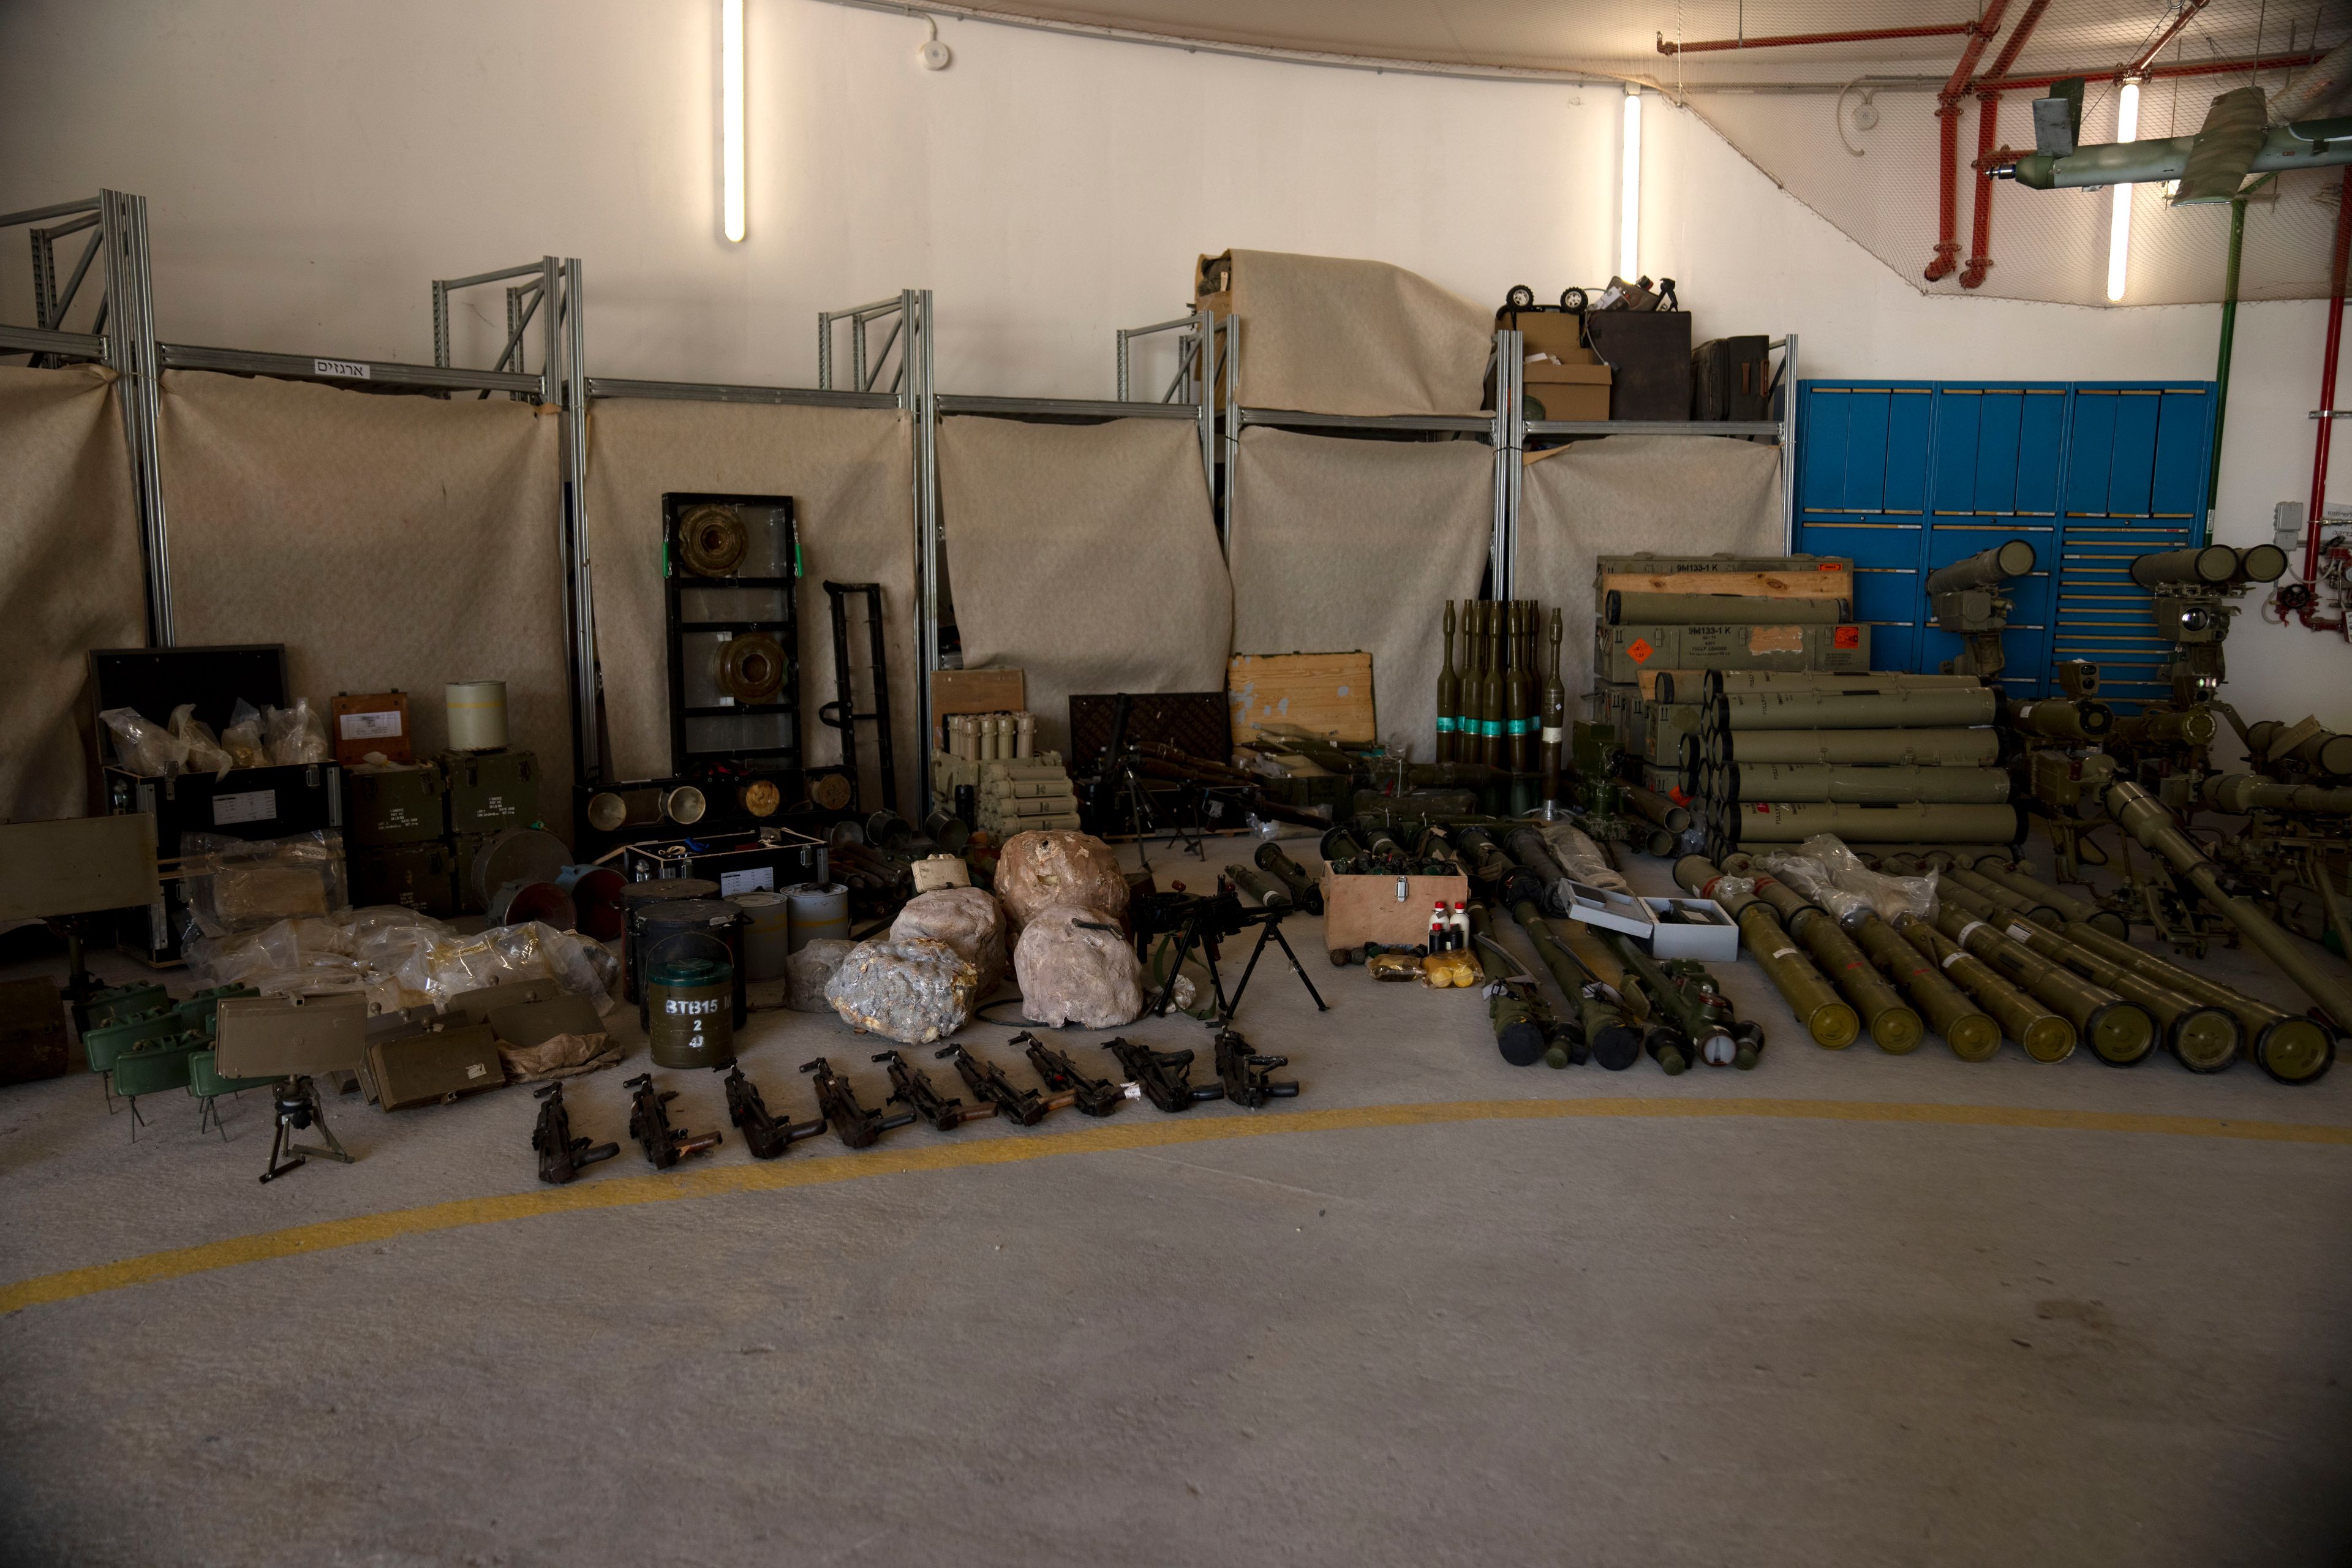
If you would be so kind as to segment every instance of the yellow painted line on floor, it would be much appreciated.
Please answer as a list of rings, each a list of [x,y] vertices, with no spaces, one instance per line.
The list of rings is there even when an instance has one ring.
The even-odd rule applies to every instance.
[[[1281,1108],[1244,1115],[1120,1120],[1064,1134],[1019,1133],[831,1157],[692,1166],[667,1173],[623,1177],[589,1175],[574,1184],[445,1202],[217,1241],[54,1273],[0,1288],[0,1314],[254,1262],[307,1255],[435,1232],[540,1216],[843,1183],[865,1178],[1276,1135],[1473,1122],[1583,1119],[1758,1119],[2126,1133],[2352,1147],[2352,1127],[2018,1107],[1801,1100],[1604,1098],[1601,1099],[1475,1100],[1294,1110]]]

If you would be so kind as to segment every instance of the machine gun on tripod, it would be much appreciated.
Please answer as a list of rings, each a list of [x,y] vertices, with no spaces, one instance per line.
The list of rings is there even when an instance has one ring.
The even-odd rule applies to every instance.
[[[1176,981],[1194,946],[1200,948],[1213,981],[1220,1027],[1230,1023],[1269,940],[1278,945],[1319,1012],[1329,1010],[1279,930],[1281,921],[1294,910],[1286,905],[1245,910],[1234,888],[1221,879],[1216,894],[1191,894],[1181,889],[1139,893],[1131,897],[1128,910],[1139,959],[1148,953],[1152,941],[1162,933],[1178,935],[1177,951],[1168,971],[1170,978],[1146,1007],[1148,1016],[1164,1016],[1173,997]],[[1228,996],[1218,969],[1222,942],[1254,926],[1259,930],[1258,939],[1239,982]]]

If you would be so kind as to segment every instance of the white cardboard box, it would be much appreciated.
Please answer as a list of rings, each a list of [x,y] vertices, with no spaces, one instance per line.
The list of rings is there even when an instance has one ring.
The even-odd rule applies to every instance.
[[[1711,900],[1686,898],[1654,898],[1642,900],[1653,918],[1648,934],[1650,950],[1659,959],[1689,959],[1706,962],[1735,962],[1738,953],[1739,932],[1737,925],[1720,905]],[[1680,921],[1665,919],[1670,912],[1681,914]]]

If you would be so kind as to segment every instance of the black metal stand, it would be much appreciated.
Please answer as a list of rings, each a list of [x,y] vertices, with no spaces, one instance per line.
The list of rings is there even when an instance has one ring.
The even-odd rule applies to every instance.
[[[1146,1010],[1152,1016],[1164,1016],[1172,999],[1174,988],[1187,957],[1196,945],[1202,948],[1218,1005],[1215,1023],[1222,1027],[1232,1020],[1269,940],[1277,943],[1319,1012],[1330,1011],[1279,930],[1279,922],[1290,910],[1263,909],[1244,912],[1241,923],[1259,925],[1260,934],[1241,978],[1228,998],[1222,981],[1213,938],[1205,936],[1201,928],[1211,911],[1205,903],[1186,921],[1169,976],[1153,1004]]]
[[[887,809],[897,811],[897,801],[887,680],[886,647],[880,584],[872,583],[844,584],[827,580],[822,584],[829,602],[837,700],[819,706],[818,720],[840,732],[842,759],[855,788],[862,788],[858,762],[856,724],[873,721],[881,778],[881,802]],[[871,682],[874,706],[869,712],[856,711],[848,649],[846,597],[859,594],[866,598]]]
[[[350,1164],[355,1159],[343,1149],[326,1121],[311,1078],[302,1076],[290,1078],[274,1089],[277,1123],[266,1172],[258,1180],[264,1184],[302,1167],[313,1156]],[[292,1132],[315,1125],[325,1147],[293,1143]]]

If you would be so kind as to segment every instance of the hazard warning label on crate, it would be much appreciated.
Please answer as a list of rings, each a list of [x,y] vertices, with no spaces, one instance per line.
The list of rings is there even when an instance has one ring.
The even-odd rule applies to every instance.
[[[1860,647],[1860,628],[1858,625],[1840,625],[1833,628],[1832,645],[1838,648],[1851,649]]]
[[[1645,663],[1654,651],[1652,646],[1645,639],[1636,638],[1625,650],[1629,658],[1638,664]]]

